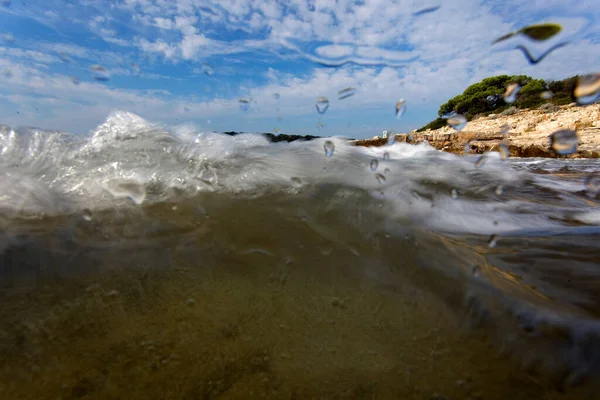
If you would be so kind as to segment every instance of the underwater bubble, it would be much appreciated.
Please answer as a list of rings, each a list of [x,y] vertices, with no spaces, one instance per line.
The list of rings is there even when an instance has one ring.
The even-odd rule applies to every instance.
[[[92,75],[93,79],[97,81],[104,82],[108,81],[110,79],[110,75],[105,67],[101,65],[96,64],[89,67],[90,70],[92,71]]]
[[[507,123],[500,128],[500,132],[503,136],[507,136],[509,134],[510,130],[510,127]]]
[[[505,143],[500,143],[498,146],[498,151],[502,160],[504,161],[508,159],[510,155],[510,153],[508,145]]]
[[[501,196],[502,195],[504,190],[503,185],[498,185],[495,189],[495,194],[499,196]]]
[[[327,110],[329,106],[329,100],[325,97],[321,96],[316,98],[316,108],[319,114],[324,114]]]
[[[600,191],[600,175],[594,174],[590,174],[584,178],[584,185],[586,189],[594,193],[599,193]]]
[[[380,184],[381,184],[385,183],[386,179],[384,175],[380,173],[377,173],[375,176],[375,177]]]
[[[406,104],[404,99],[399,99],[401,100],[398,100],[395,106],[395,114],[397,119],[399,119],[403,116],[406,111]]]
[[[390,156],[388,152],[384,152],[383,156],[383,160],[388,161],[390,160]]]
[[[467,123],[467,118],[462,115],[458,114],[447,118],[447,122],[451,127],[457,131],[461,131],[465,127]]]
[[[473,266],[471,272],[474,277],[479,277],[481,273],[481,268],[478,266]]]
[[[552,98],[553,96],[553,95],[552,91],[548,90],[546,90],[539,94],[542,99],[548,100]]]
[[[497,244],[497,235],[491,235],[489,239],[488,240],[488,247],[493,248],[495,248]]]
[[[452,188],[450,192],[450,197],[454,200],[456,200],[457,199],[459,194],[458,193],[457,189],[453,188]]]
[[[574,153],[577,149],[579,143],[579,139],[577,134],[575,130],[563,129],[565,130],[560,130],[553,133],[549,136],[551,148],[559,155],[568,155]]]
[[[355,88],[351,87],[348,87],[338,92],[338,100],[342,100],[352,96],[355,94]]]
[[[506,90],[504,94],[503,93],[503,98],[506,103],[512,103],[516,101],[516,96],[519,91],[522,87],[517,83],[511,83],[506,86]]]
[[[508,39],[516,35],[521,34],[533,40],[539,41],[543,41],[548,39],[560,32],[562,28],[559,24],[548,23],[546,24],[537,24],[528,26],[517,31],[506,34],[495,40],[492,44],[494,44]]]
[[[486,160],[486,157],[487,156],[483,155],[479,157],[478,158],[475,162],[475,166],[476,168],[480,168],[484,165]]]
[[[330,157],[333,155],[335,148],[335,146],[333,142],[328,140],[324,143],[325,156]]]
[[[92,220],[93,216],[92,211],[89,209],[84,209],[82,213],[82,219],[83,219],[88,222]]]
[[[247,111],[249,108],[249,102],[247,99],[243,98],[239,99],[239,105],[241,110],[243,111]]]
[[[379,165],[379,161],[376,159],[372,159],[370,163],[370,168],[372,171],[376,171]]]
[[[279,100],[280,98],[280,94],[278,93],[274,93],[273,95],[274,99]]]
[[[577,100],[577,103],[581,105],[591,104],[597,101],[600,97],[600,73],[595,73],[593,74],[589,74],[578,78],[577,85],[573,93]]]
[[[211,65],[207,62],[204,62],[201,69],[202,73],[206,74],[207,76],[211,76],[214,74],[214,70]]]
[[[78,77],[71,77],[71,80],[73,84],[78,85],[82,82],[81,81]]]
[[[297,188],[301,187],[303,184],[302,180],[300,178],[296,177],[292,177],[291,180],[292,185]]]

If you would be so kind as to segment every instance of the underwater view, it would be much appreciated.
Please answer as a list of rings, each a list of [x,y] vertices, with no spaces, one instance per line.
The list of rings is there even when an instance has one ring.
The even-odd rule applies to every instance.
[[[27,1],[0,1],[0,370],[0,399],[598,399],[600,386],[600,12],[595,2],[449,0],[445,1],[243,1],[145,0]]]

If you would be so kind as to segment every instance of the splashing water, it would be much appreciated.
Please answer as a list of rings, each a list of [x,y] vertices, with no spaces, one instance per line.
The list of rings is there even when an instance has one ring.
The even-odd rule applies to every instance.
[[[579,138],[575,130],[563,129],[565,130],[560,130],[553,133],[549,136],[551,148],[559,155],[568,155],[576,152],[579,142]]]
[[[319,114],[324,114],[327,110],[329,107],[329,100],[325,97],[320,96],[322,97],[317,97],[316,102],[316,108]]]

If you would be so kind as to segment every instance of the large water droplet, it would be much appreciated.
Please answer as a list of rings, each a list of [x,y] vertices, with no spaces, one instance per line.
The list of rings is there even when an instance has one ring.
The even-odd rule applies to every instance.
[[[502,126],[501,125],[500,132],[503,136],[507,136],[509,134],[510,130],[510,126],[507,124],[506,124]]]
[[[406,111],[406,104],[404,99],[401,99],[397,101],[395,108],[395,114],[397,119],[399,119],[403,116]]]
[[[518,83],[511,83],[506,86],[506,90],[504,94],[503,93],[503,98],[506,103],[512,103],[516,101],[516,96],[519,91],[521,87]]]
[[[577,85],[573,93],[577,100],[578,104],[582,105],[591,104],[597,101],[600,97],[600,73],[596,73],[592,74],[589,74],[578,78]]]
[[[537,24],[526,27],[514,32],[511,32],[507,34],[502,36],[494,41],[493,44],[509,39],[518,34],[521,34],[533,40],[541,41],[546,40],[550,38],[560,32],[562,28],[559,24],[546,23],[548,24]]]
[[[591,191],[593,193],[600,193],[600,175],[594,174],[590,174],[584,178],[584,184],[587,190]]]
[[[491,235],[489,239],[488,240],[488,247],[493,248],[495,248],[497,244],[497,235]]]
[[[504,160],[504,161],[508,159],[510,155],[509,146],[505,143],[500,143],[498,146],[498,151],[502,160]]]
[[[467,123],[467,118],[462,115],[458,114],[447,118],[447,122],[451,127],[457,131],[461,131],[465,127]]]
[[[326,112],[329,106],[329,100],[325,97],[319,96],[321,97],[317,97],[316,102],[316,108],[318,112],[318,113],[323,114]]]
[[[247,99],[243,98],[241,99],[239,99],[239,105],[241,110],[244,111],[248,111],[249,107],[249,102]]]
[[[458,193],[457,189],[453,188],[452,188],[450,192],[450,197],[454,200],[458,199],[459,194]]]
[[[383,156],[383,160],[388,161],[390,160],[390,156],[388,152],[384,152]]]
[[[338,100],[342,100],[352,96],[355,94],[355,88],[351,87],[348,87],[338,92]]]
[[[568,155],[574,153],[577,149],[579,143],[579,139],[577,134],[575,130],[563,129],[565,130],[560,130],[553,133],[549,136],[552,149],[559,155]]]
[[[376,171],[379,165],[379,161],[376,159],[372,159],[370,163],[370,168],[372,171]]]
[[[110,75],[105,67],[97,64],[95,65],[90,66],[90,70],[92,71],[92,75],[93,79],[97,81],[104,82],[108,81],[110,79]]]
[[[335,146],[333,142],[328,140],[324,144],[325,155],[330,158],[333,154],[335,149]]]
[[[380,184],[381,184],[385,183],[386,179],[384,175],[380,173],[377,173],[375,176],[375,177]]]
[[[92,220],[93,216],[92,211],[89,209],[84,209],[82,213],[82,219],[83,219],[88,222]]]
[[[387,138],[387,145],[390,146],[394,144],[396,140],[396,134],[394,133],[390,133]]]
[[[208,62],[204,62],[202,66],[202,67],[201,71],[208,76],[212,76],[214,74],[214,70],[210,64]]]
[[[547,100],[551,99],[553,96],[553,95],[552,91],[548,90],[546,90],[542,92],[541,91],[540,96],[541,98]]]
[[[483,155],[479,157],[478,158],[475,162],[475,166],[476,168],[480,168],[484,165],[486,160],[486,157],[487,156]]]

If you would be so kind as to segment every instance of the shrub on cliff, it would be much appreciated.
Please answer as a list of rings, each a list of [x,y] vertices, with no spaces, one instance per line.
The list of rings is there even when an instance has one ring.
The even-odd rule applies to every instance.
[[[439,117],[417,131],[423,131],[427,129],[437,129],[446,125],[444,115],[455,113],[464,115],[468,120],[472,120],[475,115],[487,115],[491,113],[500,113],[510,108],[515,107],[519,109],[534,108],[548,102],[558,105],[568,104],[573,101],[572,95],[578,76],[559,81],[551,81],[547,82],[541,79],[537,79],[524,75],[500,75],[487,78],[468,87],[463,93],[452,98],[442,105],[438,111]],[[518,83],[521,87],[514,102],[510,104],[506,103],[503,98],[507,86],[512,83]],[[550,99],[545,99],[540,95],[547,90],[551,90],[554,96]]]

